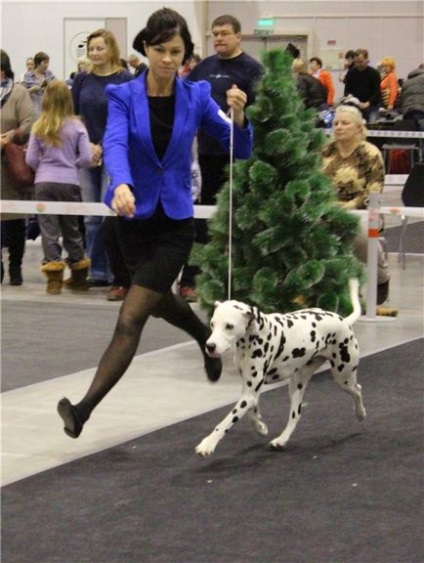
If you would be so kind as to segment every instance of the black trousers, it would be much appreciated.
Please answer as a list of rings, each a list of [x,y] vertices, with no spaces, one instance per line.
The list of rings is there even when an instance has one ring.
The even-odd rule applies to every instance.
[[[201,172],[202,181],[201,200],[196,204],[203,205],[216,205],[216,196],[228,178],[229,155],[211,155],[199,154],[198,159]],[[184,266],[180,282],[181,286],[186,286],[195,287],[195,276],[199,274],[200,270],[198,266],[188,264]],[[207,221],[206,219],[195,219],[195,242],[201,244],[207,244],[209,240]]]
[[[118,218],[113,216],[104,218],[101,228],[101,233],[104,246],[108,259],[110,269],[113,276],[112,286],[121,287],[129,288],[131,284],[131,278],[130,273],[125,261],[124,254],[118,234],[117,226]]]
[[[25,219],[16,219],[12,220],[5,220],[1,221],[1,247],[7,247],[9,251],[9,266],[11,270],[20,268],[21,266],[25,250],[26,232],[26,223]]]

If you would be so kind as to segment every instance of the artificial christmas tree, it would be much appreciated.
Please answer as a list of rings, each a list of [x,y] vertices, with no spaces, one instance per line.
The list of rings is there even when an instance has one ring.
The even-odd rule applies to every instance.
[[[246,110],[254,128],[254,150],[249,160],[236,162],[234,166],[232,197],[232,230],[231,298],[254,304],[265,312],[287,312],[307,307],[317,306],[346,315],[351,311],[347,279],[355,277],[362,279],[364,270],[352,253],[352,243],[358,229],[358,217],[337,207],[335,194],[330,181],[320,171],[321,159],[319,150],[325,139],[323,132],[315,127],[316,115],[315,110],[305,110],[291,73],[292,57],[281,49],[264,52],[262,57],[265,73],[258,84],[255,104]],[[230,184],[226,183],[218,196],[216,213],[210,222],[211,241],[208,245],[194,248],[194,262],[200,265],[202,272],[196,281],[202,307],[212,312],[214,301],[228,298],[228,265]]]

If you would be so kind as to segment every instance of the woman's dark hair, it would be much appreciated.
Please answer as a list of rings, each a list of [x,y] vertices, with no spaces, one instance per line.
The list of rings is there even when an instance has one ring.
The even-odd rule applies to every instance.
[[[144,47],[144,41],[148,46],[152,46],[167,42],[172,39],[175,35],[179,34],[183,40],[185,48],[184,57],[182,63],[186,63],[192,56],[194,49],[194,45],[191,39],[191,35],[185,19],[180,14],[173,10],[168,8],[163,8],[153,13],[148,20],[145,28],[138,33],[133,42],[133,48],[144,56],[147,56]]]
[[[6,78],[14,80],[14,74],[11,67],[10,59],[7,53],[2,49],[0,51],[0,63],[1,69],[5,74]]]
[[[37,68],[42,62],[50,59],[49,55],[48,55],[44,52],[39,52],[34,55],[34,60],[35,68]]]

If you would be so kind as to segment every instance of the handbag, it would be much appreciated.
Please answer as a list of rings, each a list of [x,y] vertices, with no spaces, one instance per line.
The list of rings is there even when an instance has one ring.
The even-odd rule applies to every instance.
[[[25,191],[34,186],[35,177],[35,173],[27,164],[25,160],[26,146],[17,144],[18,143],[10,142],[5,145],[4,149],[6,160],[6,165],[10,179],[11,179],[16,189]]]

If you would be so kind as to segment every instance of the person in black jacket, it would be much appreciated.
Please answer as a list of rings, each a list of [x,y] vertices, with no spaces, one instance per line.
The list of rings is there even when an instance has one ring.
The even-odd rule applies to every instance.
[[[328,93],[326,88],[321,83],[318,79],[309,74],[307,66],[301,59],[295,59],[292,64],[292,70],[296,80],[296,84],[298,91],[304,102],[306,109],[310,108],[314,108],[318,111],[320,111],[328,109],[327,98]]]
[[[361,110],[363,116],[367,123],[373,123],[378,120],[379,116],[380,100],[381,93],[380,88],[380,73],[374,68],[369,65],[369,57],[367,49],[358,49],[355,51],[354,66],[347,74],[345,78],[345,83],[344,96],[350,95],[359,100],[357,107]]]
[[[211,86],[211,95],[225,114],[230,110],[227,104],[227,92],[234,84],[247,95],[246,107],[254,103],[255,95],[255,85],[263,73],[263,67],[258,61],[246,53],[242,47],[242,34],[240,21],[232,15],[226,14],[217,17],[211,24],[211,35],[215,53],[201,60],[183,80],[196,82],[206,80]],[[200,205],[215,205],[217,195],[228,177],[229,156],[218,141],[200,129],[197,137],[198,149],[198,160],[201,173],[202,183]],[[197,265],[187,265],[182,272],[178,294],[188,301],[197,301],[197,295],[195,290],[196,276],[200,271]],[[207,221],[203,219],[196,219],[196,244],[207,244],[209,240]]]
[[[400,109],[404,119],[412,119],[416,121],[419,129],[424,131],[424,62],[419,67],[409,72],[407,79],[402,85],[400,97]]]

